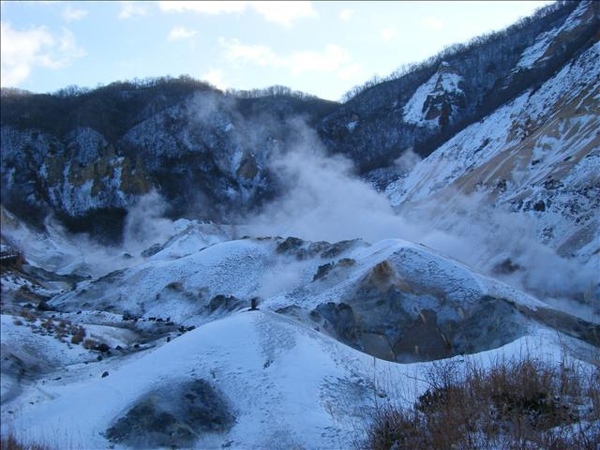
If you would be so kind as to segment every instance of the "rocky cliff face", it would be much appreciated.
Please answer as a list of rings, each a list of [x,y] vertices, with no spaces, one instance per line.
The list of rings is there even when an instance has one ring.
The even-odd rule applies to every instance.
[[[267,99],[267,105],[260,105],[261,99],[235,99],[213,90],[193,91],[182,98],[160,103],[155,97],[166,93],[145,94],[146,101],[127,118],[131,125],[122,125],[118,133],[106,124],[84,124],[60,121],[50,126],[31,118],[29,112],[15,113],[13,108],[4,116],[1,135],[2,155],[2,198],[5,206],[32,224],[41,224],[46,215],[52,213],[60,218],[74,231],[85,231],[106,239],[118,241],[128,208],[135,204],[140,196],[154,190],[159,191],[169,205],[167,214],[223,221],[256,207],[277,192],[277,175],[270,172],[269,163],[271,156],[298,139],[305,122],[314,118],[309,114],[303,114],[303,104],[313,102],[319,107],[331,108],[331,103],[311,98],[304,100],[280,96]],[[70,114],[80,118],[88,103],[84,97]],[[3,111],[20,99],[3,97]],[[127,98],[127,90],[117,84],[114,89]],[[22,100],[37,106],[36,99],[26,95]],[[113,112],[111,121],[120,119]],[[99,108],[98,113],[112,114]]]
[[[460,86],[463,78],[447,62],[443,61],[434,75],[424,84],[419,87],[403,108],[403,118],[405,122],[437,129],[445,129],[459,117],[460,110],[465,108],[465,98],[464,93]]]

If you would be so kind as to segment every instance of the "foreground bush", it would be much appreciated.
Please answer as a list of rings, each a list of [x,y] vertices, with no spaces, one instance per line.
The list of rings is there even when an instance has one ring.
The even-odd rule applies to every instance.
[[[12,433],[7,436],[2,436],[0,440],[0,449],[3,450],[51,450],[49,446],[41,444],[37,444],[25,443],[18,440]]]
[[[531,358],[494,364],[488,371],[472,366],[461,369],[449,363],[435,365],[428,377],[430,387],[409,410],[386,406],[377,409],[364,446],[375,450],[428,449],[542,449],[546,450],[583,449],[595,450],[600,448],[600,367],[591,372],[572,365],[551,366]]]

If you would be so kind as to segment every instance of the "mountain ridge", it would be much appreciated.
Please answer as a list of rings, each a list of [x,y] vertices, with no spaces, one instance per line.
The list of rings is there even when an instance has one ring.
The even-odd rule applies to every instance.
[[[2,204],[25,220],[40,225],[45,214],[54,213],[74,231],[87,231],[118,243],[128,208],[142,195],[155,188],[168,200],[170,218],[184,215],[213,220],[232,220],[232,211],[255,211],[265,200],[281,195],[281,181],[271,167],[272,154],[303,139],[306,130],[315,131],[328,153],[348,156],[360,174],[379,168],[393,169],[395,160],[410,148],[423,157],[470,123],[475,122],[525,89],[537,86],[573,57],[593,44],[600,16],[596,2],[557,2],[512,28],[475,41],[466,47],[458,45],[401,76],[370,87],[340,105],[277,86],[259,92],[224,94],[205,83],[186,77],[151,80],[136,83],[118,82],[89,92],[73,87],[55,95],[15,95],[4,89],[2,96]],[[461,95],[429,94],[423,90],[428,125],[423,127],[418,116],[403,120],[403,109],[418,88],[425,89],[426,81],[443,73],[459,77]],[[500,60],[495,56],[501,46],[508,46],[501,53],[508,63],[489,80],[470,81],[470,77],[490,69],[469,66]],[[487,101],[475,88],[497,97],[492,107],[483,107]],[[537,60],[525,63],[523,57],[533,58],[534,50],[546,50]],[[197,167],[200,173],[194,175],[189,167]],[[412,108],[417,115],[420,107],[416,102]],[[530,55],[521,56],[527,47]]]

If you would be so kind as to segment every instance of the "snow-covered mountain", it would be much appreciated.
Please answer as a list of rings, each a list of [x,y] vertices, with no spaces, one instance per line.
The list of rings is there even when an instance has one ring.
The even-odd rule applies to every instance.
[[[2,376],[1,401],[2,433],[63,448],[305,448],[344,449],[359,446],[375,414],[386,406],[410,406],[431,387],[426,377],[440,364],[487,369],[495,362],[524,356],[564,367],[567,360],[597,375],[600,343],[600,49],[598,42],[599,7],[597,2],[559,2],[504,32],[446,51],[408,73],[368,87],[341,105],[277,89],[267,95],[235,97],[186,79],[139,86],[119,83],[97,91],[55,96],[2,93],[1,321]],[[600,421],[581,414],[580,427],[598,441]]]
[[[166,211],[172,217],[183,215],[221,221],[253,208],[273,196],[278,183],[269,166],[271,156],[296,140],[298,132],[293,124],[306,106],[315,103],[314,111],[332,102],[275,95],[264,107],[258,99],[233,98],[216,91],[198,88],[179,79],[171,82],[177,87],[180,82],[188,90],[185,96],[170,92],[168,84],[153,88],[120,84],[70,98],[53,97],[50,109],[60,109],[75,103],[68,119],[48,118],[41,104],[46,99],[33,95],[3,95],[1,139],[2,151],[2,203],[26,222],[38,226],[49,213],[57,217],[72,231],[90,233],[108,242],[120,242],[127,211],[144,195],[156,189],[167,200]],[[96,108],[89,120],[80,119],[92,103]],[[106,117],[106,123],[95,123],[98,117]],[[310,120],[312,112],[305,115],[303,120]],[[121,128],[114,130],[116,122]]]
[[[421,63],[403,69],[382,81],[367,83],[342,105],[323,119],[319,127],[319,134],[328,147],[351,158],[362,173],[387,167],[410,148],[423,158],[470,124],[476,123],[499,107],[505,105],[527,90],[536,88],[551,78],[578,55],[597,42],[600,13],[597,2],[577,2],[558,2],[542,10],[534,17],[528,18],[500,32],[480,37],[465,45],[458,44]]]

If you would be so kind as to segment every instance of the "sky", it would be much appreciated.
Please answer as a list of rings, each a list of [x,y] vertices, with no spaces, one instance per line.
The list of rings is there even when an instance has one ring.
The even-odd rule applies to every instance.
[[[325,99],[338,101],[351,89],[377,77],[386,77],[405,64],[422,62],[452,44],[465,43],[475,37],[505,28],[553,1],[531,1],[224,1],[106,1],[102,2],[52,1],[1,1],[1,85],[39,93],[56,91],[69,86],[93,88],[115,82],[184,75],[210,83],[220,89],[248,90],[280,85]]]

